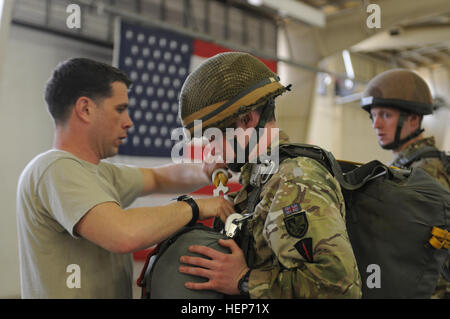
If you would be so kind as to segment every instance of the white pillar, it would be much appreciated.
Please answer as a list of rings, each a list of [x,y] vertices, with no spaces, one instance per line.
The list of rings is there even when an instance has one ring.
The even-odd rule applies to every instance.
[[[8,40],[9,30],[12,18],[12,11],[15,0],[0,0],[0,83],[1,81],[4,68],[4,64]]]

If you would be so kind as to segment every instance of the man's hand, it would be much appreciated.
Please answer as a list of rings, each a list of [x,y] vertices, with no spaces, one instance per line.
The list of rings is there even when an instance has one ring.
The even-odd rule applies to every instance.
[[[188,251],[209,257],[210,259],[197,257],[185,256],[180,257],[180,262],[199,267],[193,267],[181,265],[178,270],[182,273],[208,278],[210,280],[203,283],[185,282],[186,288],[196,290],[214,290],[229,295],[239,295],[238,284],[239,281],[249,269],[247,265],[242,251],[233,239],[228,240],[219,240],[219,244],[230,249],[232,254],[225,254],[211,248],[204,246],[190,246]]]
[[[226,169],[226,164],[223,159],[221,155],[215,155],[215,152],[213,148],[211,148],[211,144],[207,144],[205,147],[204,152],[206,155],[203,161],[202,166],[202,170],[204,174],[208,176],[209,180],[211,180],[212,175],[214,171],[220,168],[222,168]],[[229,178],[232,176],[229,172],[228,176]]]
[[[235,213],[234,206],[232,202],[227,200],[222,197],[212,197],[208,198],[194,199],[199,208],[199,220],[207,219],[213,217],[218,217],[224,222],[229,215]]]
[[[211,181],[212,176],[215,170],[220,169],[218,168],[223,168],[227,170],[226,164],[224,163],[211,163],[203,162],[202,166],[202,170],[204,174],[208,176],[209,180]],[[228,173],[228,178],[232,177],[231,173]]]

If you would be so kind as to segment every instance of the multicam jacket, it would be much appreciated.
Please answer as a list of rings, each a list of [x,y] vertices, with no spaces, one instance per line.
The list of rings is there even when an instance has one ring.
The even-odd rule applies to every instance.
[[[263,186],[253,215],[247,226],[252,239],[251,252],[255,256],[252,263],[249,281],[250,298],[361,298],[361,281],[356,261],[345,226],[345,202],[339,184],[320,163],[310,158],[298,157],[283,161],[276,172]],[[241,183],[243,187],[234,199],[235,205],[245,207],[251,187],[250,180],[253,164],[247,162],[241,171]],[[286,134],[280,130],[280,145],[289,142]]]
[[[428,174],[434,178],[450,191],[450,178],[446,171],[442,162],[439,158],[423,158],[413,162],[407,168],[419,167],[425,170]],[[409,157],[423,147],[428,146],[436,147],[434,136],[427,138],[421,139],[413,143],[399,153],[393,160],[390,165],[401,167],[401,160]],[[450,299],[450,283],[441,276],[440,277],[435,292],[431,298],[440,298]],[[450,270],[450,258],[448,258],[446,262],[446,267]]]
[[[446,171],[442,162],[439,158],[424,158],[413,162],[409,167],[419,167],[425,170],[428,174],[434,178],[446,187],[450,192],[450,178]],[[417,141],[413,143],[399,153],[392,161],[390,165],[400,167],[402,167],[401,160],[407,158],[420,149],[426,146],[436,147],[435,141],[434,137],[429,137]]]

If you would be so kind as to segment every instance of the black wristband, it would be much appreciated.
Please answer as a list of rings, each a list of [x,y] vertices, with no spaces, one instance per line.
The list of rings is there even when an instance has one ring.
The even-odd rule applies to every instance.
[[[194,199],[190,196],[186,195],[182,195],[178,197],[177,196],[177,201],[183,201],[187,203],[191,206],[193,215],[191,221],[186,225],[188,226],[194,226],[199,218],[199,208],[197,204]]]
[[[249,286],[248,286],[250,274],[251,270],[249,269],[243,277],[239,280],[238,285],[238,289],[241,295],[243,296],[250,297],[249,292]]]

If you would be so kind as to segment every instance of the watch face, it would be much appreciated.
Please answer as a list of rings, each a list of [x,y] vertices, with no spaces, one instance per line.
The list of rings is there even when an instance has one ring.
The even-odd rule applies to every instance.
[[[248,284],[250,275],[250,269],[240,280],[238,283],[238,289],[241,294],[244,295],[248,296],[249,292],[249,288]]]
[[[186,195],[182,195],[178,197],[177,200],[179,201],[188,200],[186,199],[190,199],[193,197]]]

